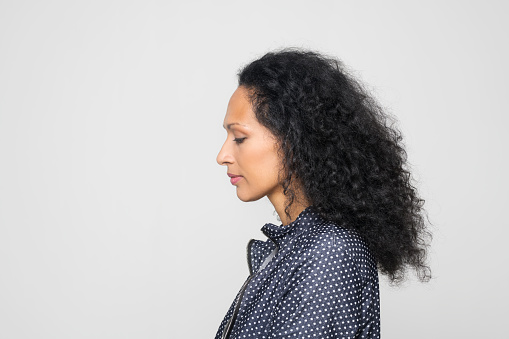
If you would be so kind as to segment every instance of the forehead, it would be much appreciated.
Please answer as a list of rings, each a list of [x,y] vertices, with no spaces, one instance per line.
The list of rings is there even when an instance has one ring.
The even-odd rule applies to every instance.
[[[244,125],[244,127],[249,127],[253,125],[257,122],[253,111],[252,110],[251,105],[248,99],[248,93],[246,89],[242,87],[238,87],[232,95],[229,101],[226,114],[224,120],[223,127],[228,128],[230,123],[233,126]]]

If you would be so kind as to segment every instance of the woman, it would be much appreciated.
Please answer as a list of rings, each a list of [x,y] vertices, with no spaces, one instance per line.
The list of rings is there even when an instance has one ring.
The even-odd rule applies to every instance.
[[[215,338],[380,338],[379,286],[378,270],[396,283],[402,281],[407,267],[413,267],[422,281],[430,280],[430,272],[425,262],[427,241],[430,235],[425,226],[423,204],[411,182],[410,173],[405,169],[406,157],[399,132],[389,126],[388,117],[357,81],[347,74],[340,62],[311,51],[287,49],[269,53],[247,65],[239,72],[239,85],[229,102],[223,126],[227,132],[227,138],[217,157],[218,164],[227,166],[228,175],[241,201],[253,201],[267,196],[282,221],[281,225],[265,224],[262,229],[267,241],[251,240],[248,245],[248,260],[250,275],[240,290],[219,327]]]

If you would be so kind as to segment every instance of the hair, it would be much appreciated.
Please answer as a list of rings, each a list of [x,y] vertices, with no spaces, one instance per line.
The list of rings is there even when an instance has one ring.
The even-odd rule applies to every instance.
[[[292,48],[282,50],[270,52],[242,68],[238,74],[238,85],[247,89],[253,110],[258,121],[276,136],[282,161],[282,187],[286,198],[285,213],[290,219],[289,210],[297,196],[294,183],[298,183],[301,191],[322,217],[344,227],[354,229],[363,237],[375,258],[380,272],[388,276],[391,283],[399,283],[405,279],[407,267],[413,267],[420,281],[429,281],[432,273],[426,263],[426,250],[432,234],[426,229],[424,202],[418,195],[407,165],[407,155],[403,145],[401,133],[394,125],[394,119],[385,112],[359,81],[349,74],[340,60],[311,51]]]

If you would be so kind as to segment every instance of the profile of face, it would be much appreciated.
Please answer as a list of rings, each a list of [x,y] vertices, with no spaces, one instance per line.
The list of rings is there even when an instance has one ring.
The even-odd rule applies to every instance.
[[[277,152],[277,142],[275,136],[264,126],[259,123],[255,116],[248,98],[248,90],[240,85],[235,91],[229,101],[223,125],[228,135],[216,159],[219,165],[226,165],[228,176],[240,176],[231,178],[232,184],[236,186],[238,198],[244,202],[255,201],[266,196],[273,202],[283,195],[279,179],[279,171],[281,167],[281,159]]]

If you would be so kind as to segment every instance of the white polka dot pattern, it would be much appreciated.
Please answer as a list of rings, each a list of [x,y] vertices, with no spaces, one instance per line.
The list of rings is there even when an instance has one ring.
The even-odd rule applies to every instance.
[[[269,239],[265,242],[258,240],[251,240],[248,245],[248,259],[250,274],[243,289],[239,292],[223,320],[216,334],[216,339],[269,338],[380,338],[379,285],[376,263],[365,243],[355,231],[345,229],[330,221],[323,220],[312,205],[301,212],[295,221],[285,226],[268,223],[263,226],[262,230]],[[259,268],[275,248],[277,253],[263,269]]]

